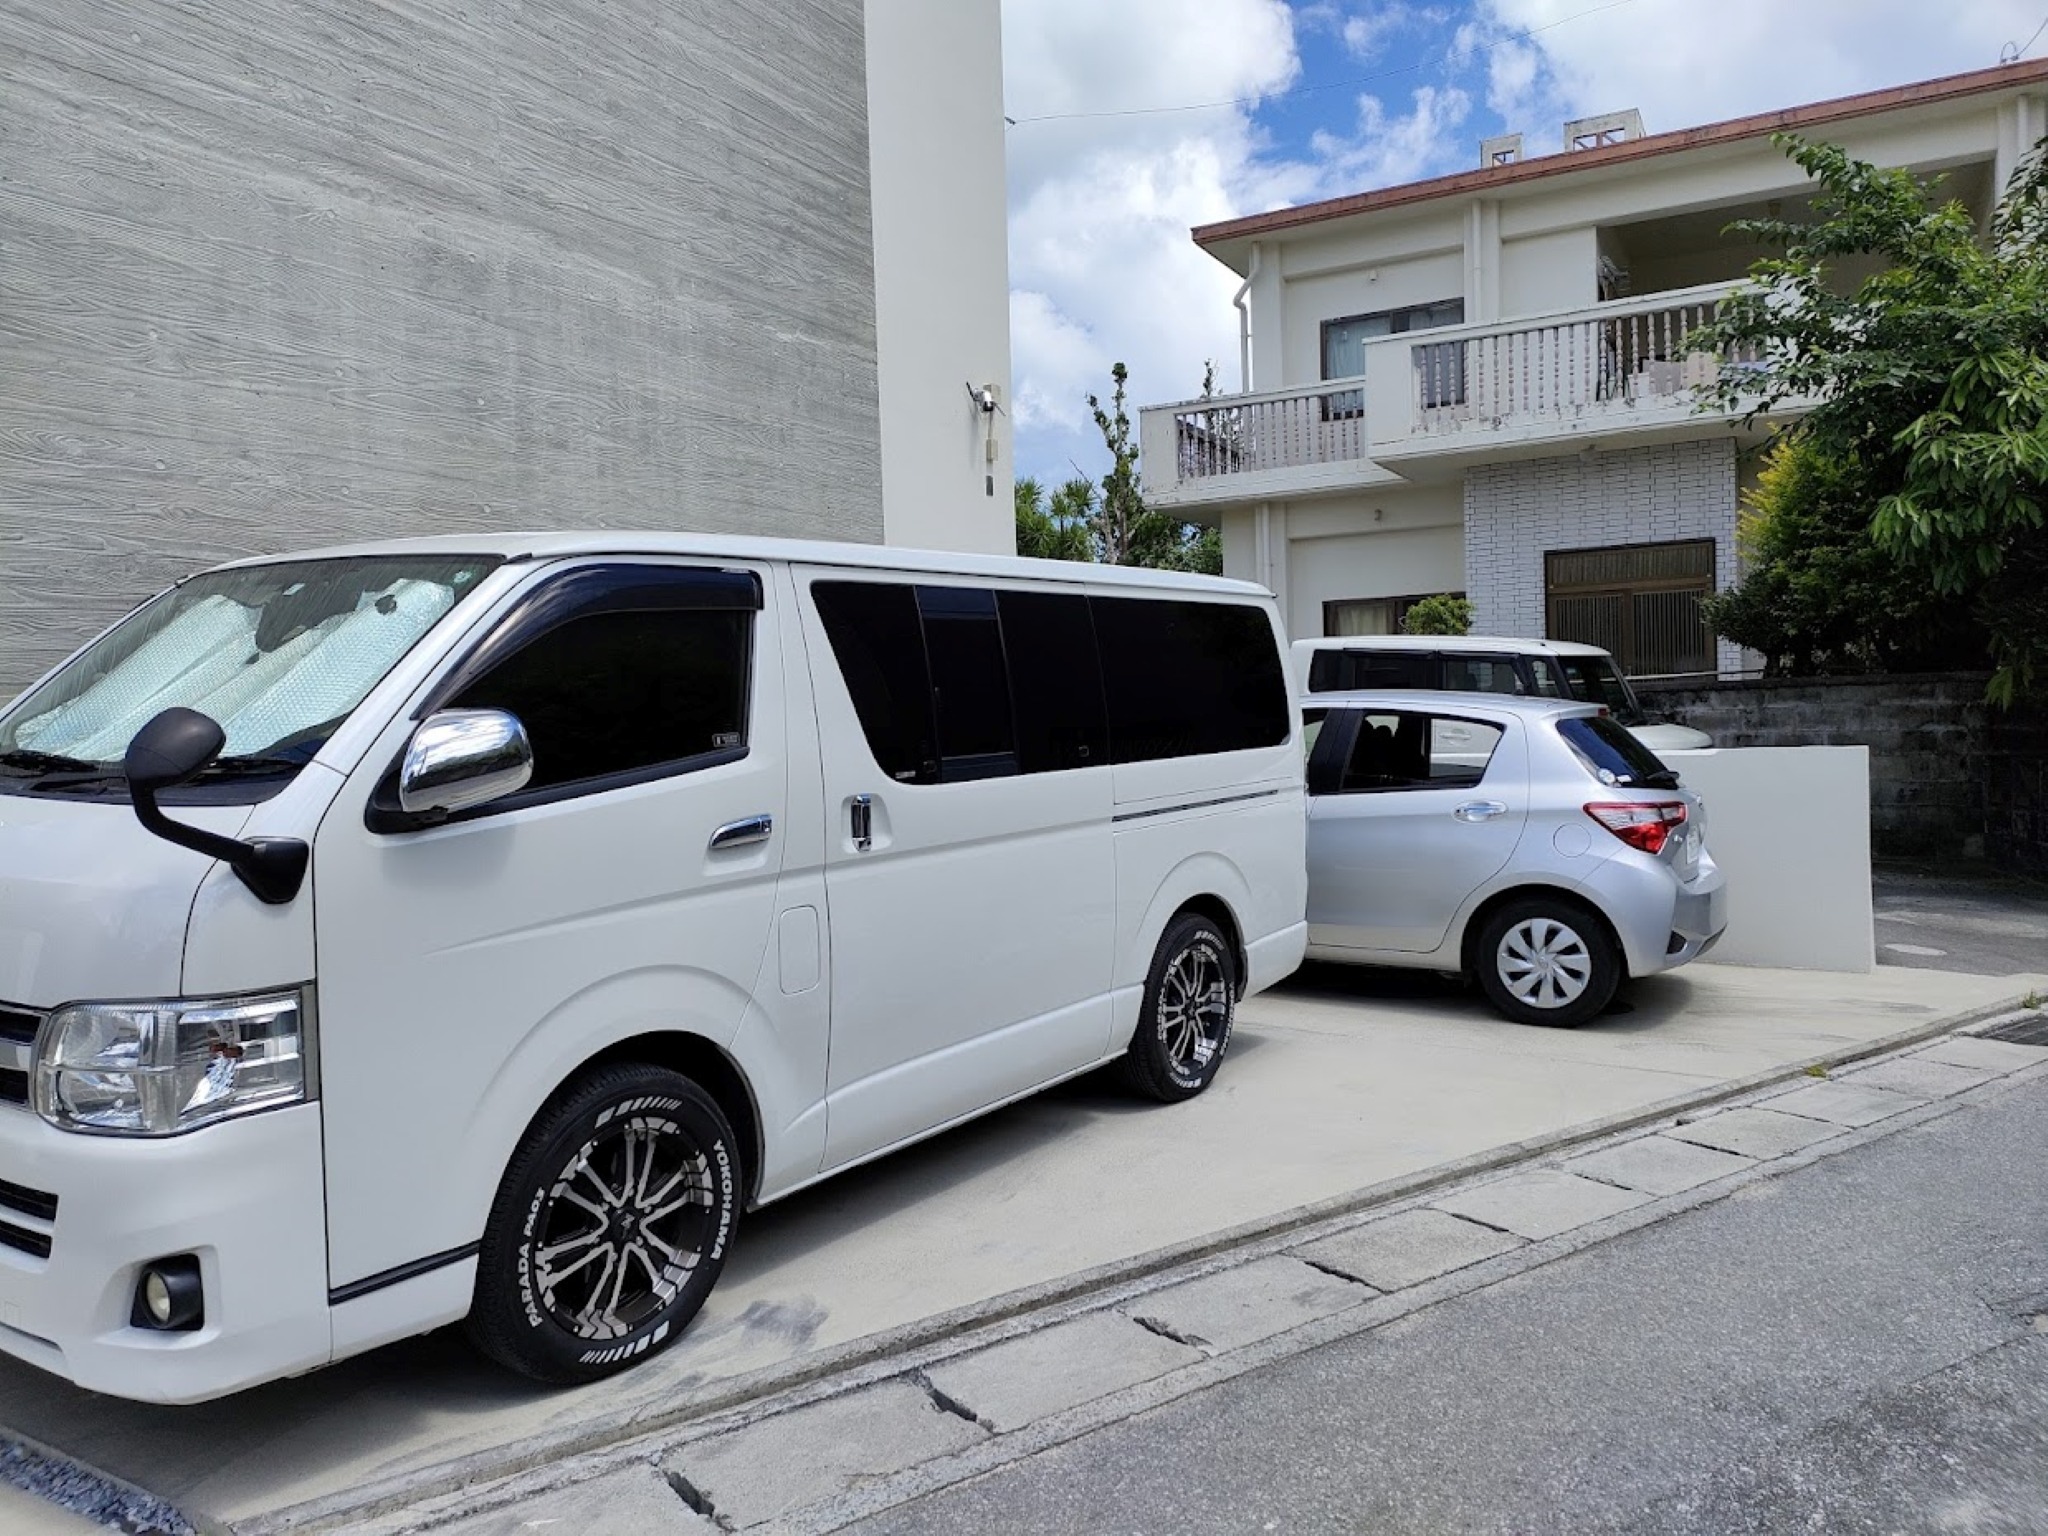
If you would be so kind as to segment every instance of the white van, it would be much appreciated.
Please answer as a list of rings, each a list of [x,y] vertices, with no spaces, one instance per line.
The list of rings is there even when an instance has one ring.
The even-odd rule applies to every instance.
[[[92,1390],[149,1401],[196,1402],[464,1318],[488,1355],[543,1381],[587,1381],[672,1341],[714,1283],[743,1211],[1106,1062],[1163,1101],[1199,1094],[1225,1055],[1237,1000],[1294,970],[1305,950],[1303,764],[1272,598],[1246,583],[1032,561],[684,535],[594,534],[415,540],[236,564],[186,579],[89,644],[0,716],[0,1348]]]

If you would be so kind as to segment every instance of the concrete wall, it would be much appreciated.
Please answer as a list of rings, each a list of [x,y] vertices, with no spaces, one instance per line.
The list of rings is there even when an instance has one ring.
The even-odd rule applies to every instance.
[[[1860,746],[1800,746],[1668,753],[1669,763],[1704,801],[1708,849],[1728,879],[1729,926],[1710,957],[1716,962],[1859,973],[1874,969],[1875,953],[1872,905],[1869,750]]]
[[[1014,539],[1005,164],[999,0],[865,0],[884,539],[892,545],[1013,554]],[[967,385],[994,384],[1001,410],[986,415],[969,400]]]
[[[1479,465],[1466,472],[1464,498],[1466,585],[1475,602],[1474,633],[1537,637],[1546,634],[1545,552],[1699,538],[1716,540],[1717,586],[1725,588],[1736,580],[1737,469],[1734,442],[1723,437],[1621,450]],[[1740,650],[1722,641],[1719,658],[1724,672],[1740,668]]]
[[[1427,254],[1408,256],[1346,271],[1288,279],[1283,300],[1286,327],[1284,382],[1261,387],[1282,387],[1315,382],[1322,377],[1322,324],[1326,321],[1463,297],[1466,289],[1462,257],[1458,250],[1442,250]]]
[[[1500,250],[1500,315],[1505,318],[1546,314],[1588,306],[1598,301],[1598,250],[1595,230],[1590,225],[1530,235],[1502,242]]]
[[[482,527],[661,526],[880,539],[883,528],[862,0],[485,0],[464,8],[74,0],[2,8],[0,286],[0,691],[8,691],[177,573],[228,556],[369,537]],[[930,17],[985,4],[918,0]],[[993,373],[1004,360],[983,338],[972,352]],[[990,74],[985,44],[967,59],[971,79]],[[946,130],[986,140],[990,124],[975,120]]]

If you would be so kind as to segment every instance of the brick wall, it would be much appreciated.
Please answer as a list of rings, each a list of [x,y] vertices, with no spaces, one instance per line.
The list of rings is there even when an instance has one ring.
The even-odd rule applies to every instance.
[[[1707,731],[1721,747],[1858,744],[1870,747],[1873,850],[1881,857],[1916,858],[1986,857],[2008,869],[2048,876],[2048,711],[1997,713],[1985,703],[1983,673],[1727,682],[1701,687],[1640,685],[1649,712]]]
[[[1467,471],[1464,490],[1464,531],[1467,590],[1475,604],[1474,633],[1539,637],[1546,634],[1544,554],[1549,551],[1704,538],[1716,540],[1717,585],[1724,588],[1736,581],[1737,463],[1732,439],[1720,438],[1485,465]],[[1741,670],[1742,652],[1722,641],[1718,657],[1724,674]]]

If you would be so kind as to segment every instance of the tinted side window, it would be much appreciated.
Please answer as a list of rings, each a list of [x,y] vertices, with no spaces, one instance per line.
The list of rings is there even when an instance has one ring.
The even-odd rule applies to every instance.
[[[899,782],[935,782],[938,776],[938,758],[930,676],[916,597],[911,587],[902,583],[818,582],[813,585],[814,600],[871,750],[882,771]]]
[[[1572,696],[1555,665],[1546,657],[1528,657],[1527,661],[1535,681],[1537,695],[1545,697],[1563,698]]]
[[[1309,675],[1310,692],[1389,688],[1406,689],[1434,688],[1434,659],[1429,653],[1330,649],[1313,652]]]
[[[1443,659],[1444,686],[1447,690],[1507,694],[1518,694],[1524,691],[1512,657],[1490,656],[1446,654]]]
[[[1504,733],[1498,727],[1479,722],[1401,712],[1364,715],[1340,782],[1340,792],[1350,793],[1408,789],[1468,787],[1479,784]]]
[[[994,594],[986,589],[919,586],[916,590],[930,670],[942,781],[955,781],[1016,773],[1017,769],[1009,689],[1004,660],[1004,638],[999,626]]]
[[[1082,595],[1005,590],[996,596],[1009,672],[1020,770],[1033,773],[1100,765],[1109,761],[1102,681],[1088,599]]]
[[[1170,599],[1090,598],[1100,648],[1112,761],[1126,763],[1269,746],[1285,741],[1290,733],[1288,692],[1275,639],[1265,611],[1251,606]]]
[[[594,613],[560,624],[509,655],[446,702],[449,708],[498,708],[516,714],[528,732],[535,758],[529,791],[623,774],[744,748],[752,613],[733,610],[656,610]]]

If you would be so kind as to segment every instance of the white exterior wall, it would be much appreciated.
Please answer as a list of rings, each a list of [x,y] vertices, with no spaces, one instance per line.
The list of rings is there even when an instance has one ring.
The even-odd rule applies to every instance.
[[[999,0],[866,0],[867,65],[884,543],[985,553],[1014,553],[1005,170]],[[969,400],[968,385],[994,384],[1003,409],[992,421]]]
[[[1737,463],[1734,442],[1722,437],[1610,452],[1598,452],[1479,466],[1467,472],[1464,494],[1465,583],[1475,603],[1474,633],[1540,638],[1546,634],[1545,552],[1706,538],[1716,540],[1716,586],[1723,589],[1737,580]],[[1718,646],[1722,671],[1739,669],[1743,653],[1725,641]]]
[[[1500,318],[1508,319],[1559,312],[1589,306],[1598,300],[1597,281],[1598,251],[1595,231],[1590,225],[1502,241],[1499,252]]]

